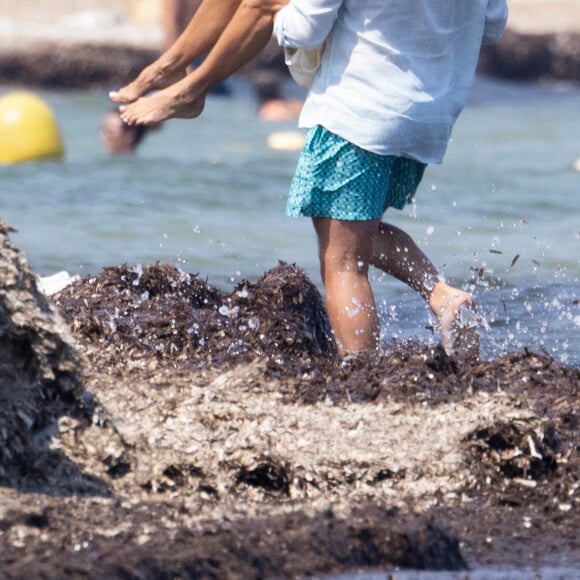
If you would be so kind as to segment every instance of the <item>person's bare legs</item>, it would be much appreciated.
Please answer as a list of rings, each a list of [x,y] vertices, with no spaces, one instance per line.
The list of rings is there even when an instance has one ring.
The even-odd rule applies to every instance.
[[[454,339],[452,331],[457,321],[462,306],[466,305],[471,307],[473,303],[472,298],[467,292],[449,285],[441,279],[436,268],[406,232],[390,224],[380,223],[378,229],[378,234],[375,238],[371,264],[408,285],[423,297],[436,317],[440,326],[443,346],[446,352],[450,353],[453,347],[451,343]]]
[[[119,104],[124,103],[131,103],[151,91],[163,89],[172,85],[182,79],[186,76],[186,66],[171,68],[164,66],[162,61],[159,59],[145,68],[139,74],[136,79],[120,89],[116,91],[110,91],[109,96],[112,101]]]
[[[377,234],[378,220],[362,221],[345,221],[328,218],[312,218],[318,239],[321,270],[321,274],[325,289],[326,304],[330,322],[339,350],[342,354],[376,350],[380,344],[380,331],[373,293],[368,280],[368,270],[370,258],[373,251],[373,241]]]
[[[212,48],[234,15],[242,0],[204,0],[181,35],[177,39],[157,60],[143,69],[136,79],[117,91],[111,91],[110,98],[115,102],[120,104],[132,103],[150,91],[164,89],[179,81],[185,77],[187,68],[193,61],[207,52]]]
[[[119,110],[123,121],[129,125],[146,125],[158,123],[170,118],[195,118],[203,112],[207,93],[211,87],[198,87],[194,90],[192,81],[189,77],[195,73],[194,71],[180,81],[162,90],[141,98],[129,105],[120,105]]]
[[[252,59],[266,46],[272,35],[274,15],[289,0],[243,0],[231,20],[201,65],[180,81],[161,91],[150,96],[140,98],[131,104],[119,107],[122,117],[127,124],[146,124],[160,122],[171,117],[189,118],[198,116],[202,112],[208,91],[227,78]],[[216,0],[206,0],[198,12],[201,12],[206,3]],[[237,0],[227,0],[231,3]]]

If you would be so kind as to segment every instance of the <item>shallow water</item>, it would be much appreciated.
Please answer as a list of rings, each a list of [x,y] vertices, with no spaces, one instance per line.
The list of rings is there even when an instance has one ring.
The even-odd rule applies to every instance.
[[[235,99],[211,97],[202,117],[194,121],[171,121],[148,137],[135,156],[111,158],[104,153],[99,138],[100,119],[110,106],[104,92],[41,93],[58,117],[67,151],[64,162],[0,167],[0,218],[19,229],[12,240],[25,251],[35,272],[45,276],[61,270],[84,276],[111,264],[165,262],[208,278],[211,283],[227,289],[243,278],[254,279],[281,260],[298,263],[319,284],[315,239],[308,220],[291,220],[283,216],[286,194],[298,153],[269,150],[266,141],[270,132],[295,128],[295,122],[275,124],[259,121],[247,86],[239,83]],[[491,324],[491,332],[483,337],[483,355],[489,358],[507,350],[544,349],[561,363],[580,366],[579,247],[580,172],[573,167],[580,154],[580,89],[578,85],[543,86],[506,84],[479,79],[470,102],[459,120],[443,166],[429,167],[414,205],[401,212],[388,212],[387,217],[411,233],[449,280],[473,290],[479,308]],[[428,313],[420,299],[397,282],[377,273],[373,278],[386,340],[412,338],[427,342],[433,340]]]

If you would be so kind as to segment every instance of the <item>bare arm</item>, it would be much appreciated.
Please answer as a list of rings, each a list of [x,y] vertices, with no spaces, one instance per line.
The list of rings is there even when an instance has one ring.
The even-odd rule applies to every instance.
[[[143,69],[136,79],[120,89],[109,93],[111,99],[117,103],[132,103],[151,91],[167,88],[177,83],[186,76],[187,68],[194,60],[207,52],[216,42],[235,14],[242,0],[204,0],[193,16],[185,29],[171,46],[155,61]],[[178,6],[173,1],[165,6],[170,12]]]

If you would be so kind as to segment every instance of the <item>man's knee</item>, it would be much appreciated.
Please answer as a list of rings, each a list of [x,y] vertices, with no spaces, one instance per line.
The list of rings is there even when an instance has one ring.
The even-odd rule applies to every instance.
[[[369,262],[366,258],[343,249],[336,252],[327,252],[323,259],[322,266],[322,271],[328,275],[354,274],[357,275],[366,275],[369,267]]]

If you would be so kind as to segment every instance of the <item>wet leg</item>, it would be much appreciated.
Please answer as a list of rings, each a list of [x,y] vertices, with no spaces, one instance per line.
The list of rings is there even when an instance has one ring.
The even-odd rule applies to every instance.
[[[378,234],[375,239],[371,264],[405,283],[420,294],[428,304],[438,321],[441,330],[443,347],[449,354],[452,349],[451,343],[454,339],[454,329],[457,324],[460,311],[463,306],[471,307],[473,303],[472,298],[467,292],[449,285],[441,279],[435,267],[429,259],[420,249],[408,234],[395,226],[385,223],[381,223],[378,228]]]
[[[136,79],[117,91],[112,91],[109,96],[116,103],[132,103],[144,95],[154,90],[161,90],[177,82],[185,76],[187,67],[196,59],[208,52],[215,44],[241,4],[241,0],[204,0],[184,31],[173,44],[153,63],[145,68]]]
[[[373,248],[373,240],[377,233],[378,220],[366,221],[345,221],[326,218],[314,218],[313,221],[318,238],[322,280],[325,286],[326,302],[331,326],[340,351],[344,354],[358,352],[376,350],[380,344],[380,332],[373,294],[368,279],[368,269]]]
[[[406,284],[416,291],[427,301],[436,284],[440,282],[440,277],[438,271],[429,259],[420,249],[409,235],[401,229],[386,223],[380,223],[378,227],[378,233],[375,239],[371,261],[372,265],[393,276]]]

